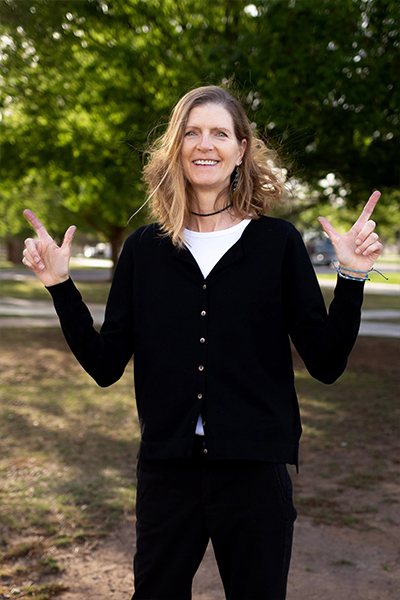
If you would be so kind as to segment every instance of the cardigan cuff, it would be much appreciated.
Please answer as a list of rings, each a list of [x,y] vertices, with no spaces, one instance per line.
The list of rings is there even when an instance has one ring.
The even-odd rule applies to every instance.
[[[359,303],[362,304],[363,298],[364,289],[365,281],[356,281],[343,278],[338,275],[335,290],[335,297],[346,298]]]
[[[61,304],[65,303],[66,304],[78,299],[81,300],[81,295],[73,282],[71,278],[61,283],[46,287],[53,299],[54,303]]]

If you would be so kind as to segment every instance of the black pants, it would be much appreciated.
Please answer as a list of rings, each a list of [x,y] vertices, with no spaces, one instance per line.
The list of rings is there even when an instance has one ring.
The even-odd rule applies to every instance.
[[[162,461],[138,461],[137,516],[137,550],[134,561],[135,592],[131,600],[190,600],[193,578],[201,562],[210,538],[212,542],[227,600],[285,600],[294,524],[296,513],[292,503],[292,488],[286,465],[256,461],[215,461],[202,459],[200,453],[195,453],[194,458]]]

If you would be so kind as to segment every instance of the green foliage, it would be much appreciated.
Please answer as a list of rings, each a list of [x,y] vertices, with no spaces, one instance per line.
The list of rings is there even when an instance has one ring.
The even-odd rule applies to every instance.
[[[389,199],[381,212],[386,234],[393,233],[393,223],[398,220],[400,199],[397,190],[400,179],[397,151],[400,105],[398,75],[400,68],[399,37],[400,4],[394,0],[257,0],[251,5],[245,0],[138,0],[30,1],[4,0],[0,6],[0,73],[1,81],[0,102],[2,139],[0,170],[0,208],[4,217],[0,234],[25,235],[27,229],[20,212],[28,204],[59,234],[73,221],[82,231],[95,231],[117,245],[126,233],[125,223],[146,197],[140,177],[148,138],[156,137],[163,129],[170,109],[182,94],[195,85],[228,82],[242,96],[253,124],[269,142],[280,147],[290,177],[303,186],[299,203],[290,206],[296,215],[305,206],[321,205],[335,211],[337,199],[352,210],[366,199],[373,187],[385,190]],[[323,187],[319,183],[329,173],[334,174],[336,184]],[[144,220],[143,212],[132,223],[135,228]],[[352,216],[341,210],[345,222]]]
[[[261,96],[260,116],[271,117],[274,124],[272,131],[287,137],[285,145],[293,156],[297,155],[300,171],[308,182],[316,182],[328,172],[336,173],[344,182],[350,182],[356,203],[367,190],[384,185],[390,187],[399,185],[399,170],[396,155],[395,133],[399,131],[399,107],[398,74],[400,67],[398,28],[400,9],[398,3],[385,0],[359,1],[315,0],[264,2],[260,22],[258,53],[263,56],[264,77],[260,76],[260,81],[265,82]]]

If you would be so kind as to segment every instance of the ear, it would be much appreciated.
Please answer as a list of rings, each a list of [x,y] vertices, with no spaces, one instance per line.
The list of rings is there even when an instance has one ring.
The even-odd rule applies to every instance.
[[[244,137],[239,145],[239,149],[238,158],[239,164],[241,163],[247,147],[247,141]]]

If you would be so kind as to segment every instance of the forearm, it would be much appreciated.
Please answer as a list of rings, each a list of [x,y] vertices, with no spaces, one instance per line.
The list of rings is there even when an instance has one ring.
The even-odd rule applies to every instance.
[[[120,378],[132,353],[126,329],[120,323],[119,328],[114,325],[108,325],[106,320],[100,333],[94,329],[92,317],[80,294],[71,279],[59,284],[47,288],[51,293],[56,311],[59,317],[61,326],[68,345],[81,365],[94,379],[100,386],[104,387],[112,384]]]
[[[347,360],[357,338],[360,324],[362,299],[363,299],[363,283],[338,278],[335,295],[324,323],[320,323],[315,327],[302,335],[297,331],[293,336],[293,340],[311,375],[324,383],[333,383],[345,370]]]
[[[334,298],[327,313],[323,297],[314,271],[299,233],[294,233],[289,236],[283,266],[283,275],[285,294],[285,308],[289,333],[294,344],[312,376],[325,383],[333,383],[344,371],[348,357],[357,337],[360,322],[364,283],[345,279],[338,277]]]

